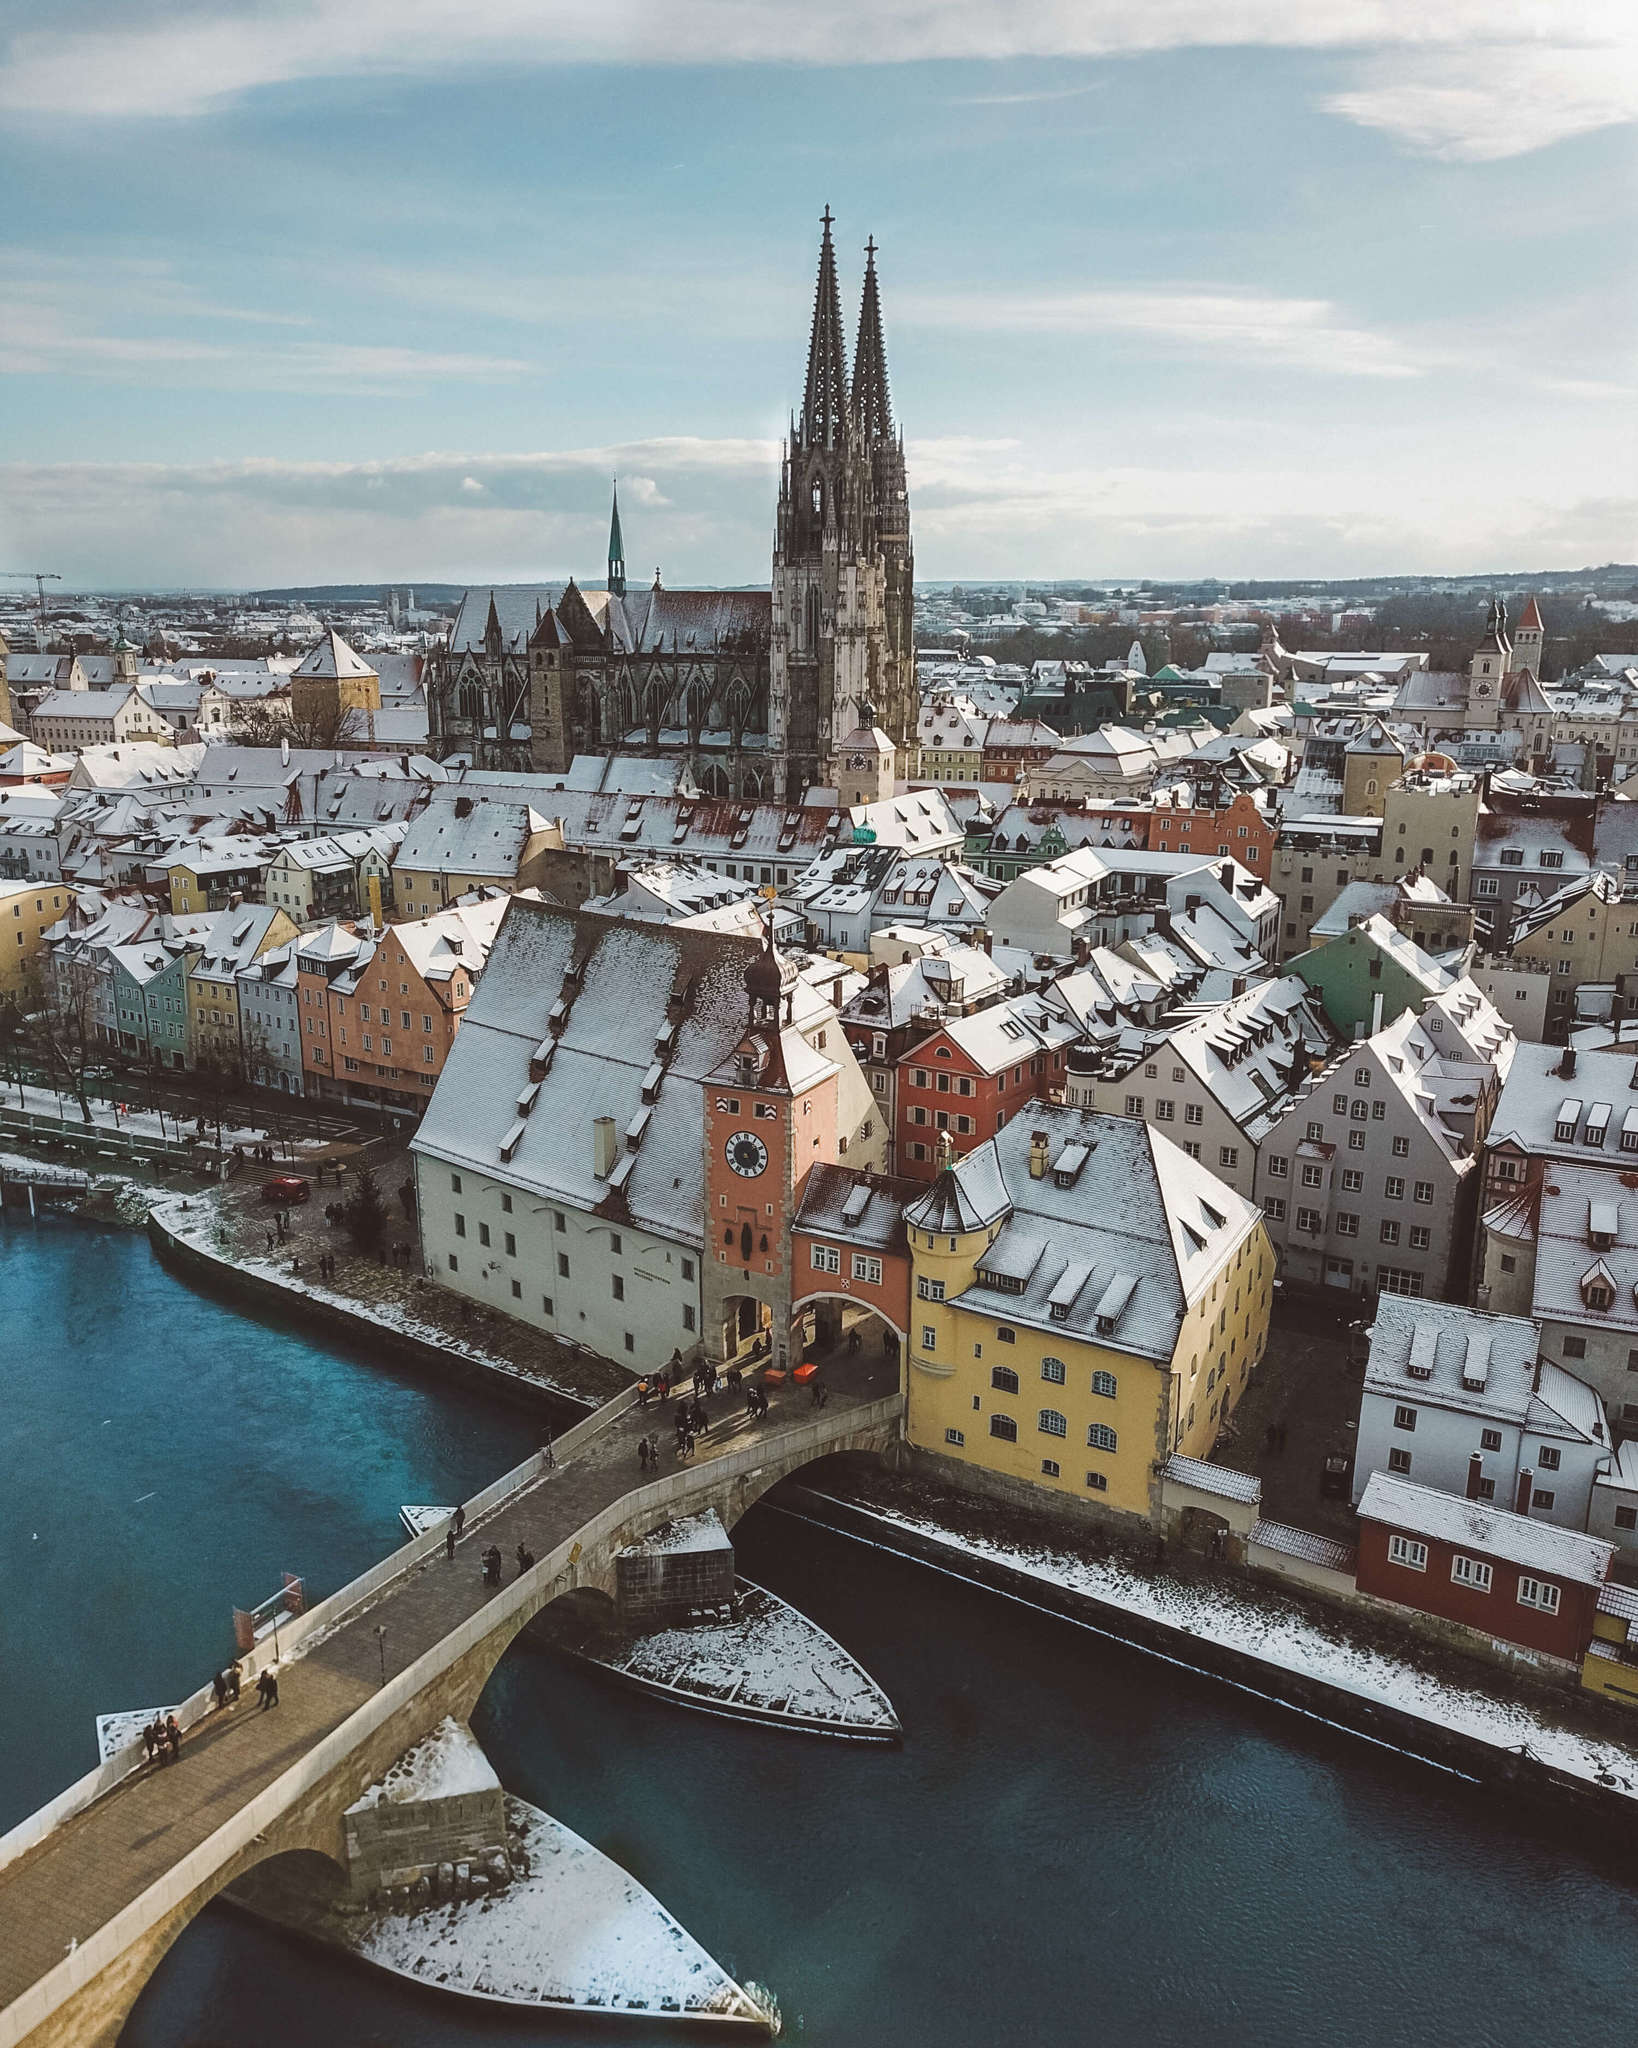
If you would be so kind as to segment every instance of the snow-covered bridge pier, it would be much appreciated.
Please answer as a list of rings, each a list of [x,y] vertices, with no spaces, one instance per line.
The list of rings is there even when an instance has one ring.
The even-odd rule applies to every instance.
[[[464,1536],[451,1563],[439,1531],[429,1532],[281,1631],[281,1705],[261,1714],[250,1686],[237,1708],[209,1713],[209,1690],[188,1703],[189,1734],[176,1768],[142,1769],[140,1745],[110,1760],[0,1841],[0,2048],[111,2048],[146,1979],[177,1935],[213,1896],[257,1865],[290,1852],[317,1853],[346,1869],[342,1813],[410,1747],[447,1717],[468,1718],[503,1651],[533,1616],[565,1593],[588,1586],[613,1594],[615,1553],[667,1519],[713,1507],[729,1527],[773,1484],[816,1459],[844,1449],[887,1450],[901,1434],[904,1394],[882,1365],[838,1360],[828,1373],[828,1405],[815,1409],[801,1390],[779,1394],[766,1421],[724,1417],[685,1465],[644,1481],[636,1443],[647,1427],[669,1434],[669,1419],[621,1396],[558,1442],[552,1467],[537,1456],[468,1504]],[[539,1562],[498,1589],[482,1584],[479,1553],[494,1543],[510,1563],[521,1542]],[[269,1642],[241,1662],[250,1679],[273,1655]]]

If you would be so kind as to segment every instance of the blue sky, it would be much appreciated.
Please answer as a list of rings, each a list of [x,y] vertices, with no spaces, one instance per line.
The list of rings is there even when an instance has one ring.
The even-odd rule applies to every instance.
[[[928,576],[1334,575],[1572,565],[1638,555],[1633,369],[1638,8],[1608,3],[1246,0],[1232,11],[1202,0],[1040,0],[1026,10],[974,1],[498,0],[198,0],[188,8],[61,0],[0,34],[0,374],[0,555],[100,585],[596,575],[611,471],[620,471],[630,563],[682,582],[765,576],[779,431],[800,390],[820,207],[833,206],[850,321],[866,233],[878,239],[893,395],[907,434],[919,572]]]

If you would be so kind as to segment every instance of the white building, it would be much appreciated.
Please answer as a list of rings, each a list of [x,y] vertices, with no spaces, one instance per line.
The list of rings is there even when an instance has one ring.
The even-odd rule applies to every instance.
[[[1587,1384],[1540,1356],[1540,1332],[1530,1320],[1482,1314],[1461,1306],[1383,1299],[1378,1306],[1360,1411],[1353,1484],[1356,1505],[1374,1472],[1388,1473],[1567,1528],[1587,1529],[1595,1482],[1611,1462],[1611,1445],[1600,1402]]]
[[[1262,970],[1278,942],[1279,901],[1256,875],[1230,858],[1085,847],[1020,873],[1003,888],[990,907],[987,922],[997,944],[1028,953],[1067,959],[1096,946],[1109,946],[1162,925],[1169,930],[1195,921],[1213,951],[1237,951],[1248,975]]]

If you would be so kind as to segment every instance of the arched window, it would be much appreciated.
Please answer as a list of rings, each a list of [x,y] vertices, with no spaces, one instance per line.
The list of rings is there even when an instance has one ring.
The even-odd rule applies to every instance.
[[[812,482],[810,498],[812,512],[817,517],[822,515],[823,505],[823,492],[820,480],[816,479]]]
[[[1088,1427],[1087,1441],[1090,1448],[1113,1452],[1117,1450],[1117,1434],[1115,1430],[1103,1424],[1093,1424]]]
[[[992,1414],[990,1418],[990,1433],[992,1437],[1014,1443],[1017,1441],[1017,1424],[1012,1417],[1000,1414]]]
[[[992,1389],[1015,1395],[1019,1390],[1019,1381],[1017,1373],[1013,1369],[1002,1366],[992,1368],[991,1381]]]
[[[752,1233],[749,1223],[744,1223],[741,1228],[740,1237],[740,1247],[743,1258],[748,1261],[752,1253]]]
[[[1091,1383],[1091,1390],[1096,1395],[1113,1398],[1117,1395],[1117,1380],[1114,1374],[1105,1370],[1100,1370],[1093,1373]]]
[[[1059,1385],[1066,1384],[1066,1368],[1063,1361],[1055,1357],[1047,1356],[1041,1360],[1041,1376],[1043,1380]]]
[[[817,649],[821,638],[821,611],[820,594],[817,586],[810,586],[806,600],[806,645],[810,651]]]
[[[733,1226],[730,1224],[725,1228],[724,1245],[732,1245],[734,1234]]]
[[[1059,1411],[1048,1408],[1039,1411],[1038,1426],[1041,1433],[1060,1438],[1067,1437],[1067,1420]]]

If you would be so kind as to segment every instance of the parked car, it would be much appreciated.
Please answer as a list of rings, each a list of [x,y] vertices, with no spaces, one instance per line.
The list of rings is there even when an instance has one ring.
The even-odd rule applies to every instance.
[[[308,1202],[311,1194],[311,1183],[303,1177],[295,1174],[285,1174],[274,1177],[263,1184],[261,1194],[262,1201],[283,1205]]]

